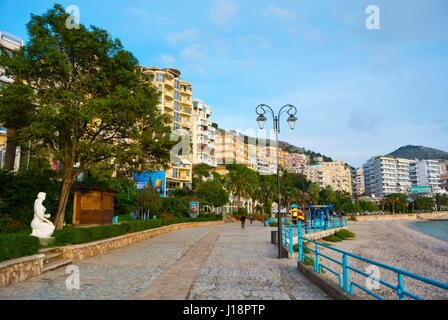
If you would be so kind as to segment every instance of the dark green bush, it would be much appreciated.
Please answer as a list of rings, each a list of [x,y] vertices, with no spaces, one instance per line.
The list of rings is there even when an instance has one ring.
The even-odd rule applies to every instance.
[[[128,233],[132,233],[174,224],[186,222],[190,222],[213,221],[222,220],[222,216],[208,216],[210,217],[190,218],[180,218],[149,220],[138,220],[127,223],[123,223],[115,225],[109,225],[84,228],[68,228],[55,231],[54,236],[56,239],[56,244],[61,246],[64,245],[77,244],[101,240],[102,239],[110,238],[120,236]]]
[[[39,239],[33,236],[25,235],[0,235],[0,261],[8,260],[30,255],[36,254],[40,248]]]
[[[340,242],[344,239],[342,239],[334,235],[329,235],[331,236],[324,237],[323,240],[331,242]]]
[[[306,246],[303,246],[303,254],[307,254],[311,252]],[[298,252],[298,244],[294,244],[293,246],[293,250],[294,252]]]
[[[31,169],[15,173],[5,170],[0,170],[0,233],[10,233],[29,228],[34,215],[33,206],[39,192],[46,192],[46,199],[43,204],[47,208],[46,212],[52,215],[52,219],[54,219],[59,202],[59,196],[61,187],[61,183],[57,181],[55,172],[48,169]],[[73,199],[71,195],[67,208],[66,221],[73,215],[70,211],[72,207]]]
[[[246,208],[239,208],[237,212],[238,215],[246,215],[247,217],[248,213],[248,212]]]
[[[270,225],[270,227],[278,227],[278,222],[271,222]]]
[[[354,233],[349,231],[350,230],[342,229],[338,231],[333,234],[337,237],[342,238],[340,239],[345,240],[347,238],[354,238],[355,236],[355,234]]]

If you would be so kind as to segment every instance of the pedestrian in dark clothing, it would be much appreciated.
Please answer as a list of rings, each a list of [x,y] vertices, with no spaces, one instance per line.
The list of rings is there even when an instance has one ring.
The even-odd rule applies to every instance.
[[[244,229],[245,227],[245,223],[246,217],[247,216],[243,215],[241,217],[241,228]]]

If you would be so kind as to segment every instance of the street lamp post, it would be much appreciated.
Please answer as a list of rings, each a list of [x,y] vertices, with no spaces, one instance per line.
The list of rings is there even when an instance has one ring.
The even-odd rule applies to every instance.
[[[281,216],[280,185],[280,173],[279,160],[278,141],[278,137],[280,130],[280,117],[282,112],[286,112],[289,116],[287,121],[292,131],[294,129],[297,119],[295,116],[297,110],[295,106],[288,104],[281,108],[276,116],[272,108],[264,104],[259,104],[256,109],[256,113],[258,114],[257,121],[260,129],[264,129],[264,124],[267,119],[264,115],[269,111],[273,118],[273,127],[275,132],[276,138],[277,164],[277,182],[278,216],[278,258],[282,258],[281,241],[281,229],[282,225]]]

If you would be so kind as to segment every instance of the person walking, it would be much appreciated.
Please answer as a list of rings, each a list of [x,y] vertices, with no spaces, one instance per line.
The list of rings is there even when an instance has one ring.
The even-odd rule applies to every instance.
[[[247,216],[243,215],[241,217],[241,228],[244,229],[245,227],[245,223],[246,217]]]
[[[253,221],[253,217],[251,214],[250,216],[250,223],[251,225]]]

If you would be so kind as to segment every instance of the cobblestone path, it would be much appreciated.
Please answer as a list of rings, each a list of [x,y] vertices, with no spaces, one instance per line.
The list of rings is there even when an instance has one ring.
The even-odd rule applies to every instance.
[[[0,289],[0,299],[218,299],[329,299],[323,292],[297,271],[295,260],[277,259],[276,247],[270,243],[270,228],[265,228],[258,222],[252,225],[247,224],[245,230],[241,230],[239,224],[235,223],[216,226],[182,229],[139,242],[127,247],[111,251],[103,255],[76,262],[80,272],[80,289],[67,290],[65,282],[68,276],[63,268],[48,272],[24,282]]]

